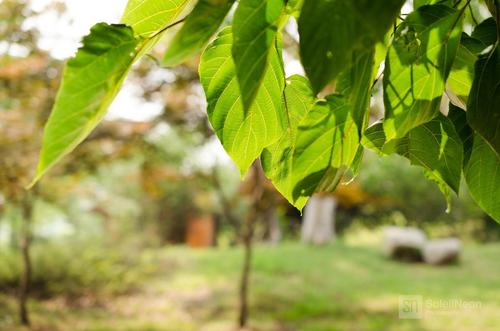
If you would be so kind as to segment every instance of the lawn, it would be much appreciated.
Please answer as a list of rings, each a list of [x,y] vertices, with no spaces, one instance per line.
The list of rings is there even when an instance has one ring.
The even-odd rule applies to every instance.
[[[316,331],[353,330],[490,331],[497,330],[500,323],[500,244],[466,246],[460,264],[447,267],[433,267],[420,264],[403,264],[386,260],[377,246],[349,244],[339,241],[328,246],[314,247],[296,243],[286,243],[276,246],[259,246],[255,251],[251,284],[251,329],[259,331]],[[193,250],[182,247],[170,247],[165,249],[145,252],[147,263],[157,265],[158,269],[149,279],[145,279],[141,288],[126,295],[99,297],[90,296],[72,300],[58,298],[42,301],[31,301],[30,306],[33,316],[33,330],[138,331],[219,331],[234,330],[236,310],[237,287],[242,251],[238,249]],[[420,295],[423,299],[423,319],[399,319],[399,308],[400,295]],[[14,323],[15,302],[12,297],[0,294],[0,331],[23,330]]]

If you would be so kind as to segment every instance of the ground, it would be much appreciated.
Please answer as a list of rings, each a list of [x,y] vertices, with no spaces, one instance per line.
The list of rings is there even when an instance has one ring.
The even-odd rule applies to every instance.
[[[497,330],[500,323],[500,266],[498,259],[500,244],[480,245],[466,245],[461,261],[458,265],[446,267],[434,267],[421,264],[403,264],[387,260],[376,245],[355,245],[341,241],[327,246],[314,247],[296,243],[286,243],[276,246],[259,246],[255,252],[251,282],[251,331],[355,331],[360,330],[411,331],[490,331]],[[136,291],[115,297],[69,299],[57,298],[43,301],[31,300],[30,307],[35,331],[133,331],[219,331],[234,330],[238,279],[242,253],[239,248],[196,250],[180,247],[170,247],[148,253],[149,262],[161,264],[161,268]],[[423,319],[399,319],[399,308],[400,295],[422,295],[425,315]],[[15,303],[12,297],[0,294],[0,331],[24,330],[15,324]]]

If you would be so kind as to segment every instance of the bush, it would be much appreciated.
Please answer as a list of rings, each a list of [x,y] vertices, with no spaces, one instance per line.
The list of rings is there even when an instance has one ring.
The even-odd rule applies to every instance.
[[[75,296],[93,294],[117,294],[129,292],[137,288],[142,278],[155,271],[156,265],[146,261],[136,252],[128,254],[115,248],[105,247],[101,245],[57,243],[35,243],[32,248],[32,257],[33,271],[31,285],[31,291],[35,296],[45,298],[58,295]],[[0,252],[0,290],[13,294],[17,289],[19,276],[21,271],[21,257],[19,251],[11,248],[2,248]]]

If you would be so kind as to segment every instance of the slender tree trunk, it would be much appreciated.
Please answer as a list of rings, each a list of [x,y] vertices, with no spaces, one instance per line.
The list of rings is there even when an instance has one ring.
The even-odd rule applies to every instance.
[[[30,326],[30,321],[27,306],[32,269],[30,254],[31,234],[31,224],[33,207],[30,193],[26,193],[25,197],[21,200],[22,220],[20,238],[20,247],[22,258],[23,269],[20,277],[19,290],[19,299],[18,297],[20,320],[23,325]]]
[[[260,164],[257,160],[252,166],[252,203],[245,222],[243,232],[244,254],[244,258],[239,290],[239,313],[238,322],[241,329],[245,328],[247,324],[249,313],[248,303],[249,279],[251,270],[252,248],[255,224],[259,216],[259,205],[263,192],[263,179]]]
[[[232,206],[231,202],[227,197],[222,187],[219,177],[217,173],[217,167],[212,168],[212,174],[211,178],[214,185],[216,194],[218,195],[218,199],[222,207],[222,215],[225,221],[231,225],[234,229],[236,234],[235,239],[231,241],[231,245],[235,245],[241,239],[238,233],[238,229],[240,225],[240,221],[236,215],[232,211]]]

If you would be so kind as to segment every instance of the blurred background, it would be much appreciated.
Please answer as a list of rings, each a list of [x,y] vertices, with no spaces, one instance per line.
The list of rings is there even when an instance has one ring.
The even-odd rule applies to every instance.
[[[127,0],[98,1],[0,0],[0,330],[22,330],[19,314],[20,300],[31,322],[31,330],[115,330],[222,331],[235,329],[239,303],[240,270],[244,262],[245,222],[252,203],[248,179],[242,179],[215,137],[206,118],[203,92],[197,77],[198,58],[175,69],[160,68],[155,58],[162,55],[162,46],[135,67],[106,118],[96,131],[28,194],[24,189],[34,174],[42,130],[54,100],[65,59],[73,55],[81,38],[96,21],[117,22]],[[463,186],[459,197],[453,196],[448,214],[446,201],[435,184],[427,180],[421,171],[399,156],[380,158],[367,152],[358,176],[346,179],[334,194],[316,196],[301,215],[266,182],[253,233],[254,248],[249,293],[250,318],[248,330],[277,331],[380,330],[497,330],[500,323],[500,226],[476,206]],[[292,24],[285,29],[284,52],[287,74],[301,73],[295,28]],[[401,315],[406,295],[422,296],[425,316],[414,319]],[[372,100],[373,121],[383,112],[379,90]]]

